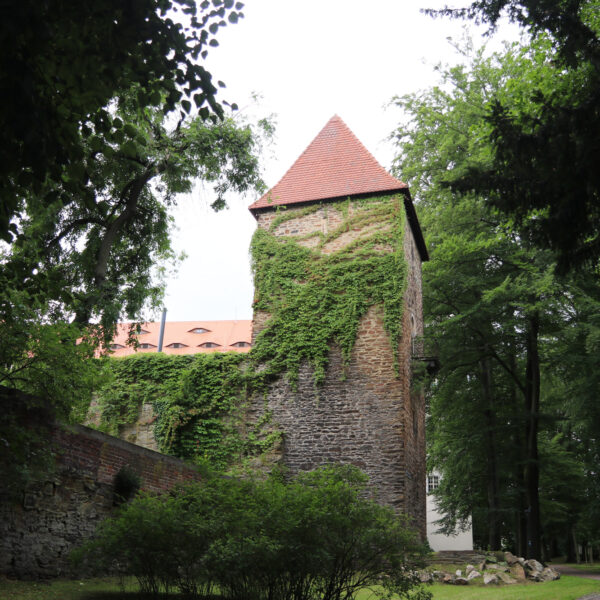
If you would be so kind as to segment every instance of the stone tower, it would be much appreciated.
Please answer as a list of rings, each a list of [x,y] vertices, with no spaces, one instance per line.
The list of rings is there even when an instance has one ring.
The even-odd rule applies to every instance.
[[[265,393],[255,395],[249,408],[251,420],[269,420],[282,432],[281,460],[292,473],[330,462],[352,463],[369,475],[373,495],[380,501],[408,514],[424,537],[425,531],[425,411],[423,395],[412,381],[416,363],[414,351],[423,332],[421,262],[429,258],[407,185],[388,175],[339,117],[334,115],[274,188],[249,207],[259,224],[252,248],[256,292],[253,326],[253,351],[265,374]]]

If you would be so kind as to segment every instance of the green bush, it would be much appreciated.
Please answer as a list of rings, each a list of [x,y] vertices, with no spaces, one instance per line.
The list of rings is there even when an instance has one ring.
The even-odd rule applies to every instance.
[[[422,548],[403,518],[365,497],[366,477],[357,469],[347,466],[325,466],[286,483],[276,477],[265,481],[212,478],[202,484],[189,485],[165,496],[143,495],[122,508],[119,514],[101,525],[95,539],[79,554],[103,569],[111,565],[137,578],[143,591],[153,593],[177,589],[191,596],[205,596],[217,593],[230,600],[352,600],[360,589],[370,587],[378,597],[389,597],[393,592],[406,599],[418,581],[415,571],[423,555]]]

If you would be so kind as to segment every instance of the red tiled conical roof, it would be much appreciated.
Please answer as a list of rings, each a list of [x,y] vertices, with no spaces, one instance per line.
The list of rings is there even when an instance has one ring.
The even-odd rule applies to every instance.
[[[339,116],[335,114],[277,184],[261,198],[250,206],[250,210],[320,200],[407,189],[407,185],[388,174],[357,138]]]

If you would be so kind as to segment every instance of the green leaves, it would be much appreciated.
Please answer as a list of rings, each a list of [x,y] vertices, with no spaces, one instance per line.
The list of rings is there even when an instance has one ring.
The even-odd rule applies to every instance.
[[[103,0],[82,12],[81,6],[57,6],[27,0],[18,6],[7,5],[1,27],[0,82],[2,89],[12,89],[11,94],[3,96],[0,121],[4,142],[0,151],[0,238],[11,241],[14,231],[10,220],[20,213],[19,198],[36,195],[43,202],[40,190],[48,184],[61,183],[64,169],[82,160],[90,127],[99,135],[106,135],[111,127],[110,111],[106,108],[123,91],[138,85],[136,99],[139,110],[157,106],[164,115],[175,110],[183,96],[185,112],[190,113],[187,95],[199,92],[205,96],[206,109],[212,116],[223,117],[223,111],[207,71],[197,62],[206,47],[219,45],[214,36],[218,29],[243,17],[243,3],[203,2],[200,16],[195,4],[188,1],[140,0],[126,10],[120,0]],[[184,19],[173,18],[173,12],[192,16]],[[118,130],[121,125],[117,120],[111,125]],[[126,136],[135,138],[134,132],[125,132]],[[95,153],[103,149],[94,144]],[[27,180],[19,176],[27,172]]]
[[[120,426],[135,424],[142,404],[151,404],[155,415],[154,434],[161,451],[187,459],[191,459],[220,471],[241,465],[246,457],[259,455],[271,449],[281,435],[273,428],[268,417],[245,432],[243,406],[246,399],[247,388],[252,386],[252,376],[243,369],[246,355],[235,353],[219,353],[176,356],[146,353],[135,356],[109,360],[106,365],[106,383],[97,391],[98,403],[101,416],[100,428],[114,435],[118,435]]]
[[[281,237],[260,228],[255,234],[251,247],[255,287],[255,309],[265,311],[271,316],[266,327],[257,337],[252,356],[256,364],[268,364],[263,376],[274,376],[284,373],[290,382],[295,383],[301,363],[306,360],[313,368],[315,383],[321,383],[324,378],[331,343],[339,344],[345,361],[349,362],[360,320],[371,306],[383,304],[385,326],[390,338],[390,351],[396,356],[401,330],[406,271],[402,245],[404,232],[403,209],[398,210],[396,198],[375,198],[353,202],[354,215],[349,218],[344,204],[328,206],[327,210],[340,212],[341,222],[339,227],[328,235],[320,235],[314,251],[302,245],[308,238]],[[364,227],[365,231],[356,241],[330,254],[321,250],[352,228],[359,229]],[[285,209],[272,221],[272,230],[289,220],[324,208],[317,206],[304,209]],[[376,223],[379,227],[368,228]]]
[[[101,523],[94,540],[79,551],[79,559],[88,558],[90,564],[103,568],[117,560],[126,573],[136,577],[143,591],[155,593],[174,588],[191,597],[210,597],[216,590],[223,599],[318,600],[353,600],[363,589],[377,598],[411,598],[410,591],[420,584],[415,571],[421,564],[424,550],[404,519],[366,497],[366,477],[352,466],[328,465],[284,483],[279,477],[260,481],[207,476],[201,484],[187,485],[167,495],[142,495],[123,507],[117,515]],[[431,598],[426,591],[420,598]]]
[[[488,57],[467,47],[463,54],[469,63],[440,70],[444,86],[396,100],[408,118],[394,134],[398,143],[397,170],[419,199],[419,214],[432,259],[423,268],[426,333],[437,341],[441,370],[431,383],[428,425],[428,450],[430,466],[441,470],[445,478],[436,497],[444,515],[442,529],[448,533],[472,520],[476,542],[483,546],[497,547],[501,539],[510,540],[517,553],[526,554],[525,535],[518,526],[531,512],[525,499],[526,475],[534,464],[539,466],[543,483],[541,503],[546,531],[556,531],[557,544],[564,544],[577,517],[548,509],[553,502],[571,502],[572,515],[579,513],[574,495],[588,493],[580,487],[570,498],[565,488],[548,483],[554,461],[567,464],[576,457],[574,440],[585,430],[589,436],[595,410],[591,398],[599,392],[595,362],[581,350],[586,346],[582,337],[574,343],[573,314],[581,313],[578,330],[584,332],[599,290],[597,278],[587,278],[586,291],[572,281],[556,277],[553,254],[533,246],[534,236],[513,231],[514,223],[490,205],[490,200],[501,196],[519,204],[522,198],[517,187],[507,190],[518,175],[517,170],[503,170],[497,181],[498,187],[484,193],[476,184],[462,187],[459,194],[454,193],[455,183],[478,171],[494,170],[499,155],[490,139],[493,125],[486,118],[486,107],[495,99],[515,110],[503,113],[510,123],[518,111],[539,114],[537,100],[531,96],[531,88],[551,90],[557,73],[546,59],[547,41],[539,40],[530,48],[513,47]],[[536,387],[532,354],[540,356],[541,388],[540,406],[531,411],[531,390]],[[567,414],[577,413],[582,429],[548,445],[558,431],[573,427],[575,420],[556,424]],[[531,451],[531,432],[540,430],[540,454]],[[529,215],[534,227],[548,215],[541,210]],[[579,469],[591,460],[591,455],[582,450]],[[531,342],[532,322],[539,324],[539,335]],[[569,398],[587,398],[575,410]],[[597,507],[597,502],[588,496],[586,507]],[[587,374],[577,378],[575,364]],[[532,145],[528,150],[533,157],[538,150]]]

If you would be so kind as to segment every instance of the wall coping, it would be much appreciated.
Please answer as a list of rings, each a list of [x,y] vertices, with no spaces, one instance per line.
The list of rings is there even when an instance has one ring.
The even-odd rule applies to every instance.
[[[141,456],[145,456],[154,460],[161,460],[174,466],[191,470],[196,470],[195,466],[181,459],[168,455],[134,444],[92,428],[78,424],[68,424],[57,422],[56,424],[61,430],[101,442],[121,449],[127,452]]]

